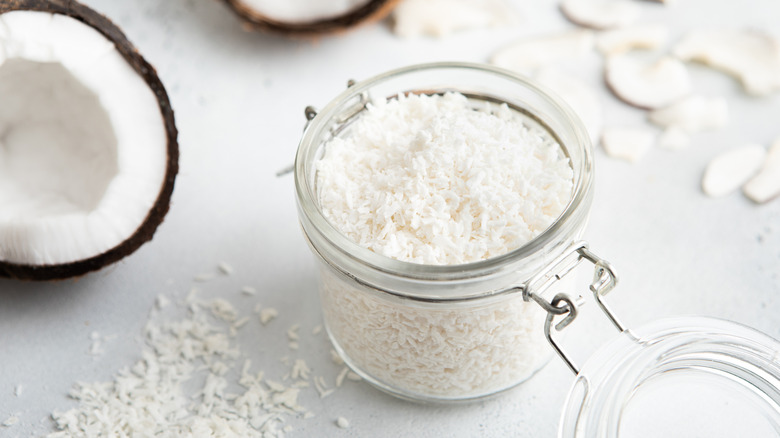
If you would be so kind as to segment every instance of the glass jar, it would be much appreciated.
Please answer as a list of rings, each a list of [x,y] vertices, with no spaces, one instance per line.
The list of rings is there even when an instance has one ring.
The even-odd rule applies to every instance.
[[[306,238],[319,262],[319,288],[326,329],[335,348],[353,370],[375,386],[402,398],[429,401],[463,400],[487,396],[516,385],[532,375],[551,357],[543,329],[546,312],[533,301],[549,306],[549,299],[541,297],[552,283],[565,288],[574,279],[564,275],[585,258],[587,247],[578,243],[586,224],[592,200],[593,168],[590,140],[582,124],[569,107],[526,78],[490,66],[458,63],[435,63],[398,69],[350,86],[318,113],[307,108],[308,123],[295,158],[295,179],[300,223]],[[557,139],[573,170],[573,190],[567,206],[555,222],[527,244],[503,255],[473,263],[443,266],[424,265],[394,260],[361,247],[340,233],[323,215],[318,204],[315,167],[329,140],[344,133],[374,99],[390,99],[402,93],[442,93],[456,90],[476,103],[505,103]]]

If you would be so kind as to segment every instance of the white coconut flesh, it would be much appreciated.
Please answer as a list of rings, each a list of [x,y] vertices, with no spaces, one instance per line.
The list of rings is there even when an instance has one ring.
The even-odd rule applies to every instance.
[[[368,3],[368,0],[245,0],[240,0],[239,3],[265,17],[279,22],[294,23],[308,22],[334,18],[344,15]]]
[[[101,254],[125,241],[141,226],[160,193],[167,166],[166,132],[156,97],[144,81],[121,56],[112,42],[95,30],[79,21],[63,15],[29,11],[13,11],[0,16],[0,180],[0,261],[35,266],[66,264]]]

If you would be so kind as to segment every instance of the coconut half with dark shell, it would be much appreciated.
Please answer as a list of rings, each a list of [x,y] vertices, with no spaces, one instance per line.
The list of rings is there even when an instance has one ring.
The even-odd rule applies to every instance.
[[[290,36],[315,36],[346,31],[358,25],[373,21],[379,20],[387,16],[400,0],[239,0],[224,0],[227,5],[245,21],[249,28],[257,29]]]
[[[168,96],[153,68],[146,62],[116,25],[95,11],[72,0],[7,0],[0,3],[0,171],[0,277],[39,280],[61,279],[83,275],[115,262],[132,253],[151,238],[167,212],[178,168],[177,132]]]

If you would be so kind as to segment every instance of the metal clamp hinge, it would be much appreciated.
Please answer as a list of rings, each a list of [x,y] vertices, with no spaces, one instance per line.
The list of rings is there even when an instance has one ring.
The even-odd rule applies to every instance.
[[[553,348],[561,358],[576,375],[580,370],[566,354],[552,337],[552,328],[559,332],[574,321],[578,314],[578,306],[574,299],[564,293],[557,294],[549,302],[540,296],[537,290],[545,290],[553,283],[559,280],[583,261],[588,261],[594,265],[594,276],[589,288],[600,308],[607,316],[615,327],[621,332],[625,331],[625,327],[617,318],[604,301],[603,297],[616,287],[618,279],[610,263],[594,254],[585,242],[578,242],[570,247],[550,263],[547,268],[529,281],[523,291],[523,298],[527,301],[533,301],[539,304],[547,313],[544,329],[545,336]],[[553,321],[558,315],[565,318],[553,326]]]

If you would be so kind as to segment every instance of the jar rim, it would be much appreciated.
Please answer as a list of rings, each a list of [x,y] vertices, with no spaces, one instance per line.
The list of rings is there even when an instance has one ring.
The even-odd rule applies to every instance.
[[[581,206],[589,203],[592,197],[593,179],[593,162],[590,139],[582,122],[571,107],[551,91],[531,79],[499,67],[476,63],[458,62],[437,62],[412,65],[388,71],[351,85],[328,103],[308,124],[299,144],[294,167],[296,192],[299,210],[312,225],[319,230],[326,239],[346,256],[367,266],[386,274],[424,280],[454,280],[477,277],[498,271],[513,262],[544,250],[555,243],[556,237],[576,220],[576,213]],[[343,102],[367,92],[374,86],[395,77],[427,70],[454,70],[475,71],[500,77],[517,83],[542,98],[564,117],[577,139],[576,144],[565,146],[580,148],[582,159],[577,169],[573,168],[579,175],[568,203],[556,220],[537,236],[518,248],[501,255],[469,263],[450,265],[439,265],[421,264],[394,259],[364,248],[344,235],[323,215],[313,194],[312,174],[307,170],[305,157],[311,149],[320,147],[316,134],[331,120],[338,115],[338,110]],[[451,91],[447,90],[429,90],[425,91]]]
[[[692,385],[704,381],[736,404],[738,400],[768,406],[766,418],[780,425],[780,365],[776,362],[780,351],[780,342],[768,335],[743,324],[718,318],[695,316],[682,316],[653,321],[637,329],[626,330],[596,351],[585,363],[570,390],[562,414],[558,434],[560,438],[599,436],[608,438],[620,436],[622,427],[631,422],[630,415],[639,394],[656,390],[655,394],[686,390],[676,388],[680,378]],[[659,422],[665,421],[653,416],[658,413],[643,410],[639,416]],[[664,403],[651,403],[656,407]],[[700,417],[707,418],[706,411]]]

